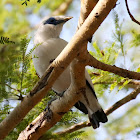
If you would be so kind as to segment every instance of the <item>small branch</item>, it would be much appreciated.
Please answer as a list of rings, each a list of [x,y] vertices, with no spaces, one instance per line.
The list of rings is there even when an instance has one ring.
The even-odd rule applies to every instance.
[[[108,116],[110,114],[117,109],[128,102],[136,98],[137,96],[140,92],[140,86],[138,86],[135,90],[125,97],[117,102],[109,108],[106,110],[105,111],[105,112]]]
[[[20,93],[21,93],[21,91],[10,86],[11,85],[5,84],[4,85],[8,87],[9,87],[9,88],[14,90]],[[0,84],[3,85],[1,82]]]
[[[138,85],[140,85],[140,81],[132,80],[127,84]]]
[[[140,86],[137,86],[137,88],[135,90],[125,97],[117,102],[109,108],[106,110],[105,111],[106,114],[109,115],[117,109],[123,105],[136,98],[137,96],[140,92]],[[86,122],[82,122],[74,125],[62,131],[56,133],[54,134],[60,135],[64,135],[68,133],[72,133],[73,132],[81,129],[87,127],[91,126],[90,122],[88,121],[84,121]]]
[[[73,0],[65,0],[52,14],[50,15],[56,15],[54,16],[61,15],[65,15],[69,7]]]
[[[97,82],[93,83],[93,85],[102,84],[113,84],[114,82],[118,82],[116,81],[110,81],[112,82],[104,81],[99,81],[101,82]],[[131,85],[129,84],[136,86],[140,85],[140,81],[132,80],[127,84]],[[127,80],[122,80],[124,81],[117,83],[121,85]]]
[[[132,21],[138,24],[139,26],[140,24],[140,22],[136,20],[132,14],[131,13],[129,9],[127,0],[125,0],[126,7],[129,15]]]
[[[100,69],[104,71],[112,72],[112,73],[116,74],[125,78],[133,79],[140,80],[140,73],[131,71],[121,68],[114,66],[116,65],[111,66],[113,65],[109,65],[99,61],[88,53],[87,54],[87,59],[89,60],[88,65],[93,66],[95,68]]]
[[[70,127],[62,131],[56,133],[54,134],[60,135],[64,135],[68,133],[71,133],[80,129],[91,126],[89,122],[90,121],[84,121],[86,122],[81,122]]]

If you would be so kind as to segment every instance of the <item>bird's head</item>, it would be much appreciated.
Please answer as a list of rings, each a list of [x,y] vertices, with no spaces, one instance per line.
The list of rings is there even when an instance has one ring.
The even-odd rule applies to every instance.
[[[73,17],[63,16],[55,16],[53,17],[45,18],[42,20],[40,25],[38,29],[40,33],[40,35],[43,34],[43,36],[46,36],[46,38],[53,37],[59,37],[61,31],[64,24],[65,23]]]

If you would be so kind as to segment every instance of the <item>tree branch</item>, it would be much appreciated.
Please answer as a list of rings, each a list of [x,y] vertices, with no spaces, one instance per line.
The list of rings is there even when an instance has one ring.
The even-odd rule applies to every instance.
[[[84,65],[83,61],[77,61],[76,59],[72,62],[71,83],[71,84],[67,91],[66,91],[62,97],[60,97],[52,102],[48,109],[39,115],[25,130],[20,133],[18,140],[36,140],[40,137],[49,129],[59,121],[62,117],[80,98],[82,94],[85,94],[86,87],[85,86],[85,63]]]
[[[128,95],[114,104],[109,108],[106,110],[105,111],[106,114],[109,115],[117,109],[123,105],[136,98],[140,92],[140,86],[136,86],[138,87],[132,92]],[[91,126],[90,122],[88,121],[84,121],[86,122],[82,122],[74,125],[62,131],[56,133],[54,134],[61,135],[66,135],[67,133],[71,133],[75,131],[79,130],[83,128]]]
[[[125,97],[124,98],[117,102],[109,108],[106,110],[105,111],[105,112],[108,116],[110,114],[117,109],[128,102],[136,98],[137,96],[140,92],[140,86],[138,86],[135,90]]]
[[[132,86],[130,87],[135,87],[136,88],[139,84],[140,86],[140,81],[132,80],[130,81],[129,81],[128,85]],[[106,81],[100,81],[98,82],[93,83],[93,85],[102,84],[109,84],[107,85],[112,84],[118,81],[108,81],[110,82]],[[125,83],[127,79],[128,80],[127,78],[126,80],[124,80],[118,83],[120,85],[124,84],[124,81]]]
[[[65,0],[52,14],[50,14],[56,16],[59,15],[65,15],[65,14],[73,0]]]
[[[140,25],[140,22],[134,18],[134,17],[131,13],[129,9],[127,0],[125,0],[126,7],[129,15],[131,19],[131,20],[139,25]]]
[[[99,61],[88,53],[87,54],[87,58],[89,61],[88,60],[88,65],[93,66],[95,68],[110,72],[111,72],[118,75],[123,77],[126,78],[140,80],[140,73],[136,72],[134,72],[124,69],[114,66],[115,65],[112,66]]]
[[[10,88],[10,89],[14,89],[13,90],[18,92],[21,93],[21,90],[16,89],[7,84],[0,83],[2,85],[4,85]]]

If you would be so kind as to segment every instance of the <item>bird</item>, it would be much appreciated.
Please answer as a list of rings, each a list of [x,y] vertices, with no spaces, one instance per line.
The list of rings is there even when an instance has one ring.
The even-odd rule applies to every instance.
[[[60,34],[65,23],[73,17],[67,16],[55,16],[51,17],[44,17],[41,21],[35,33],[34,38],[34,45],[36,46],[32,53],[34,66],[39,77],[42,77],[48,67],[55,59],[61,52],[66,46],[69,43],[61,38],[60,39]],[[99,103],[96,95],[94,89],[91,79],[87,71],[85,70],[86,90],[86,94],[85,92],[86,98],[86,100],[84,95],[83,94],[79,101],[75,104],[75,107],[79,109],[81,111],[86,114],[88,114],[89,119],[91,124],[94,129],[98,128],[100,126],[100,122],[104,123],[108,121],[108,119],[102,108]],[[70,72],[70,66],[68,66],[55,82],[52,87],[52,90],[56,92],[57,93],[62,93],[67,90],[70,85],[71,81]]]

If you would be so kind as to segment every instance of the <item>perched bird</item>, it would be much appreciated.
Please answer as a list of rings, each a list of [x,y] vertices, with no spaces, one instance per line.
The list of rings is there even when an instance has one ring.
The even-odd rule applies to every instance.
[[[36,57],[32,59],[37,73],[38,74],[40,78],[44,73],[47,68],[50,64],[61,52],[65,47],[67,44],[67,42],[59,37],[61,31],[63,26],[68,20],[72,18],[73,17],[59,16],[53,16],[55,17],[44,18],[41,22],[35,34],[34,39],[34,43],[35,45],[40,44],[34,50],[32,55]],[[95,94],[92,82],[89,75],[87,71],[85,71],[86,83],[86,98],[85,100],[85,96],[82,96],[79,102],[75,104],[75,108],[76,107],[80,110],[86,114],[88,114],[90,122],[94,129],[99,127],[99,123],[101,122],[103,123],[107,122],[107,117],[100,105]],[[52,88],[56,93],[61,93],[65,91],[69,86],[71,82],[70,75],[70,66],[68,66],[68,67],[58,78],[55,82]]]

